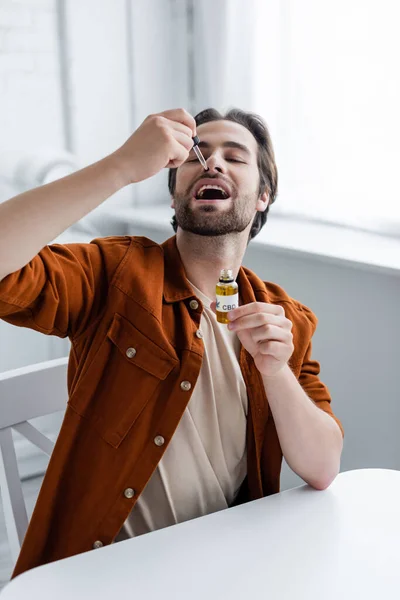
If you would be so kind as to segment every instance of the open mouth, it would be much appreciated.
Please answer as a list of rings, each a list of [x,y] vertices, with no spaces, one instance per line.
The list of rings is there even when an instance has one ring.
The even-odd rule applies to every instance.
[[[195,200],[206,200],[210,201],[215,200],[227,200],[230,196],[225,189],[217,185],[212,185],[208,184],[201,186],[195,195]]]

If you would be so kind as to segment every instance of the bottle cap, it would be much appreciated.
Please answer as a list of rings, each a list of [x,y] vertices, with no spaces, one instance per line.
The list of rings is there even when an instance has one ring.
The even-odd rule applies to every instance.
[[[234,281],[233,276],[233,271],[230,269],[222,269],[220,275],[220,281],[226,282],[230,282]]]

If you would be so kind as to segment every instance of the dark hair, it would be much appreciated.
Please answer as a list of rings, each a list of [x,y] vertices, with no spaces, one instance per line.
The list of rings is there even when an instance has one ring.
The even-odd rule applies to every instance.
[[[272,143],[268,129],[262,118],[256,114],[250,112],[246,112],[236,108],[229,110],[224,116],[214,108],[209,108],[202,111],[195,116],[197,126],[208,122],[222,120],[233,121],[243,126],[249,130],[257,141],[258,147],[258,167],[260,179],[259,190],[259,195],[263,194],[267,188],[269,194],[269,205],[273,203],[276,199],[277,193],[278,175]],[[252,239],[257,235],[266,222],[269,207],[264,212],[258,211],[252,225],[249,238]],[[176,181],[177,168],[170,168],[168,176],[168,185],[171,196],[175,193]],[[175,232],[177,231],[177,222],[174,214],[171,221],[172,226]]]

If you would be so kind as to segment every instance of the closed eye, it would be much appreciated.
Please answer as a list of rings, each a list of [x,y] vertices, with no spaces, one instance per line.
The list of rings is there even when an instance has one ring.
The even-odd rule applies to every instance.
[[[233,162],[243,164],[247,164],[247,162],[236,158],[226,158],[225,160],[229,162]],[[197,157],[189,159],[188,160],[187,158],[186,163],[197,162],[199,162],[198,161]],[[207,160],[207,157],[204,155],[205,160]]]

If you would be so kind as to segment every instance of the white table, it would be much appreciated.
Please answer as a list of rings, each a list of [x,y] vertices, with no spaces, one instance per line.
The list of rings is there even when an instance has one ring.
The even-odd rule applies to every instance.
[[[368,469],[340,474],[329,489],[322,492],[303,486],[263,499],[130,540],[89,552],[34,569],[21,575],[4,588],[1,600],[65,600],[88,598],[99,600],[114,598],[133,598],[165,600],[238,600],[264,598],[275,600],[370,600],[400,599],[400,471]]]

